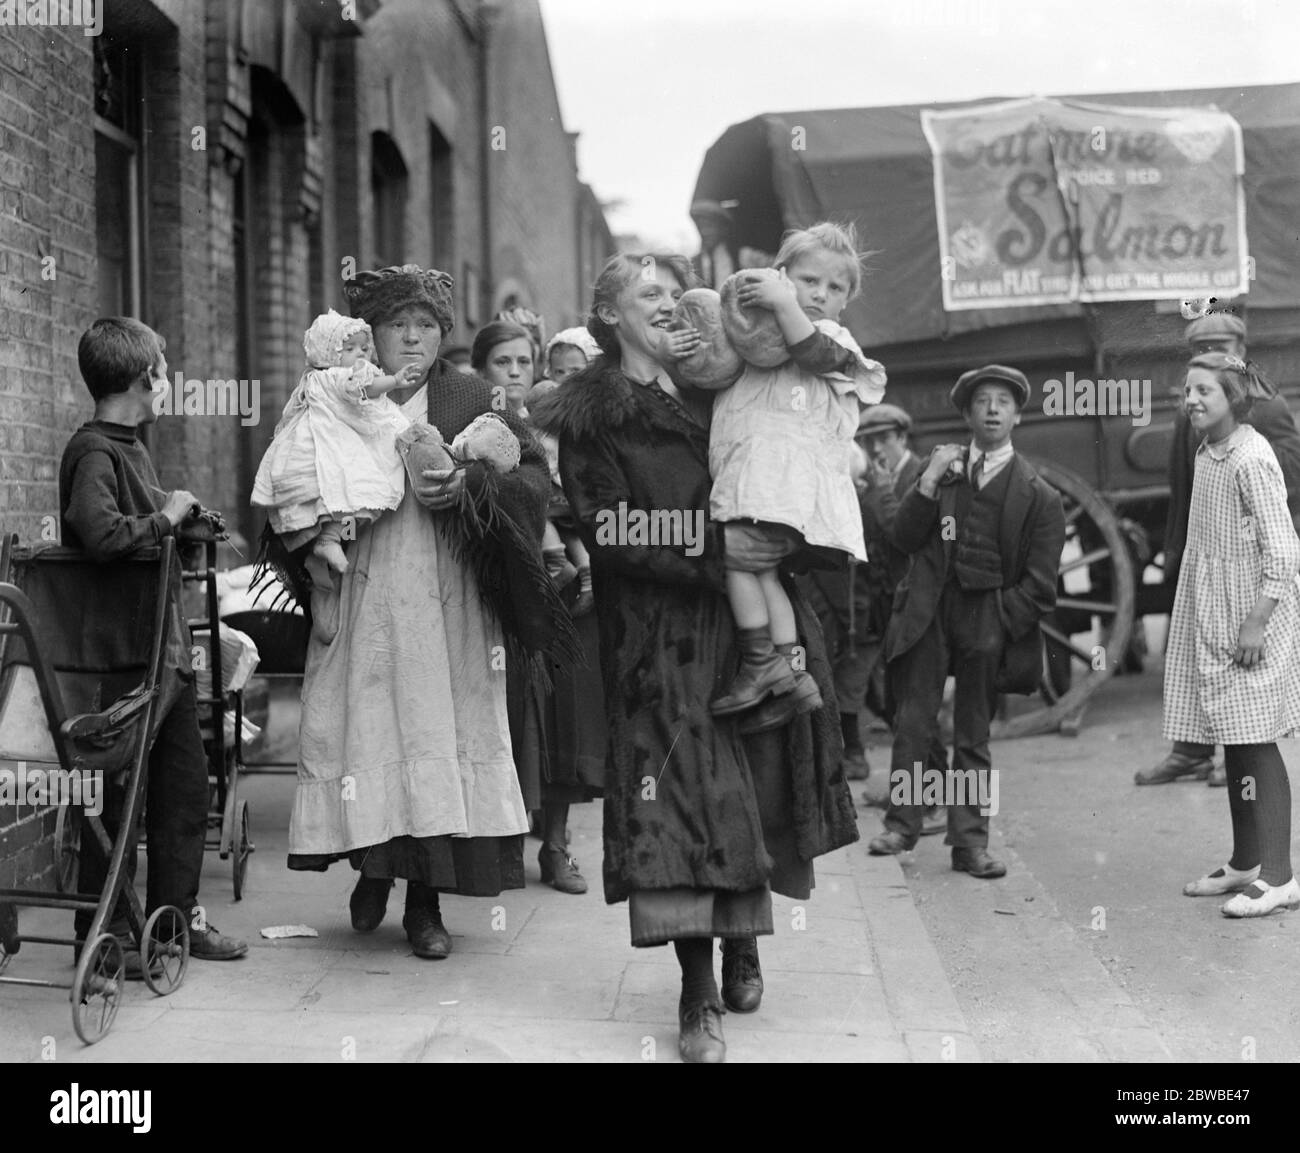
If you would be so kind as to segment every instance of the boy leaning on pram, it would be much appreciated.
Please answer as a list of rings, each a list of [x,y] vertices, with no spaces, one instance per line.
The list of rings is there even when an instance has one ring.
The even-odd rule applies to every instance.
[[[142,547],[155,546],[192,517],[198,501],[188,491],[163,492],[147,450],[137,435],[139,427],[157,420],[154,395],[168,386],[163,339],[144,324],[128,317],[98,319],[81,337],[78,349],[79,370],[95,402],[94,418],[75,431],[63,453],[59,477],[63,543],[105,564],[128,556]],[[179,572],[174,573],[175,588],[163,674],[165,709],[150,751],[145,821],[148,856],[146,915],[164,905],[178,906],[190,923],[191,957],[226,961],[247,954],[247,943],[222,935],[196,911],[207,824],[208,766],[200,732],[188,629],[180,609]],[[99,893],[107,878],[107,863],[94,838],[83,837],[78,890]],[[126,921],[126,903],[120,899],[109,927],[123,942],[129,978],[140,975],[140,959]],[[105,827],[113,838],[122,800],[120,790],[109,790],[104,816]],[[82,939],[89,930],[92,912],[76,913],[76,935]],[[135,876],[134,847],[127,854],[129,876]]]

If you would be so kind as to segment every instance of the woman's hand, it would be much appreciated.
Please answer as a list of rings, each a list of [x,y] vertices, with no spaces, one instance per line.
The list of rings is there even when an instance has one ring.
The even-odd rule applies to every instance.
[[[1234,662],[1246,668],[1252,668],[1264,658],[1265,624],[1249,615],[1240,628],[1236,650],[1234,654]]]
[[[764,277],[742,283],[737,290],[737,301],[740,306],[746,308],[762,308],[774,312],[786,306],[798,303],[793,283],[782,268],[778,278]]]
[[[694,353],[700,347],[701,339],[699,331],[693,327],[686,327],[679,330],[670,330],[665,332],[661,347],[665,355],[672,360],[684,359]]]
[[[414,495],[425,507],[433,511],[441,511],[451,507],[455,504],[464,485],[464,470],[454,469],[426,469],[421,472],[422,482],[413,486]]]
[[[726,524],[724,528],[724,538],[727,567],[741,571],[760,572],[773,568],[796,547],[794,540],[788,536],[775,537],[762,529],[738,524]]]

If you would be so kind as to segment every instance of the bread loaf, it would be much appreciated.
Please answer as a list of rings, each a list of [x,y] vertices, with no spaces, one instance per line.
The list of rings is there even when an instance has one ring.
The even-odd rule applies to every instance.
[[[706,288],[686,290],[676,305],[670,327],[677,331],[691,326],[699,331],[701,339],[700,347],[688,357],[673,363],[668,371],[674,383],[707,390],[719,390],[727,388],[737,380],[744,370],[744,363],[729,341],[723,326],[721,297],[716,291]]]
[[[422,473],[425,469],[446,470],[453,468],[455,463],[444,442],[441,434],[435,426],[423,424],[413,424],[396,436],[396,445],[413,487],[425,483]]]
[[[736,299],[740,285],[756,280],[777,278],[781,275],[777,269],[748,269],[732,274],[723,284],[721,294],[722,322],[731,344],[744,361],[757,367],[775,367],[789,360],[789,352],[774,313],[764,308],[742,308]]]

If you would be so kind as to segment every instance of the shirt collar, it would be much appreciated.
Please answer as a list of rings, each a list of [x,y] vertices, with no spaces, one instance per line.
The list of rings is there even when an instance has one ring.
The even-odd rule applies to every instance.
[[[968,461],[971,466],[982,457],[985,457],[984,469],[989,469],[997,467],[1009,460],[1015,449],[1010,442],[1002,448],[986,453],[981,450],[972,442],[970,447]]]
[[[897,477],[914,455],[912,451],[908,448],[904,453],[896,465],[891,471],[891,477]]]
[[[1203,451],[1216,460],[1224,460],[1231,452],[1242,444],[1246,436],[1246,425],[1240,423],[1229,436],[1216,444],[1212,444],[1207,438],[1203,439],[1197,450],[1198,455]]]

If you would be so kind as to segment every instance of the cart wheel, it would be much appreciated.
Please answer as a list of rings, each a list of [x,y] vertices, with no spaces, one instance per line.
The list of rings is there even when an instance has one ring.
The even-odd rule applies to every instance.
[[[55,880],[58,891],[62,893],[76,892],[78,881],[82,814],[80,806],[64,804],[57,807],[54,843],[56,869]]]
[[[238,807],[235,827],[232,831],[231,851],[234,899],[241,900],[246,876],[249,858],[255,848],[250,841],[250,824],[248,804],[246,800],[241,800]]]
[[[182,983],[188,967],[190,942],[189,930],[184,914],[176,906],[162,906],[153,912],[145,923],[142,935],[141,959],[144,982],[151,991],[160,996],[165,996],[175,991]]]
[[[1066,521],[1066,539],[1058,569],[1057,610],[1039,624],[1045,642],[1044,673],[1040,686],[1044,705],[993,725],[992,736],[998,739],[1061,732],[1074,736],[1087,700],[1123,661],[1133,627],[1135,596],[1134,567],[1121,521],[1109,504],[1078,476],[1058,465],[1033,460],[1034,469],[1061,495]],[[1103,653],[1073,639],[1076,634],[1096,628]]]
[[[111,1027],[120,1004],[124,983],[125,959],[121,943],[111,934],[102,934],[83,949],[76,970],[71,995],[73,1026],[79,1038],[88,1046],[105,1036]]]

